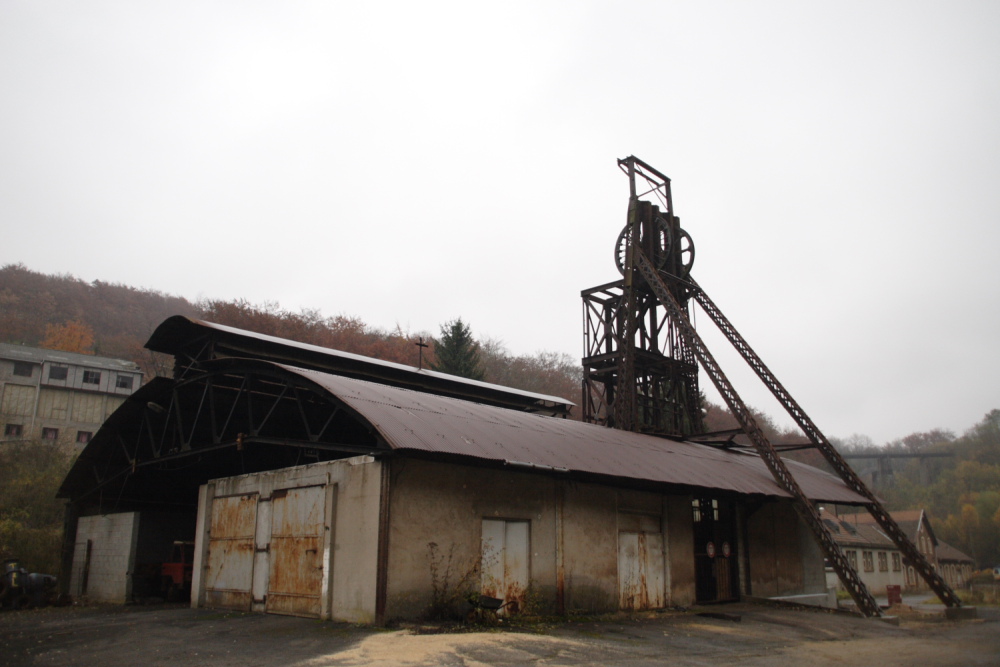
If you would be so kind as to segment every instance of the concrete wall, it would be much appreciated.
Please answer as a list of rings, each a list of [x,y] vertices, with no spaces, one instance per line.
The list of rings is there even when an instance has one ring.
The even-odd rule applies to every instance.
[[[120,603],[128,602],[131,597],[131,573],[134,567],[139,528],[139,514],[134,512],[82,517],[78,520],[69,593],[75,597],[85,597],[90,600]]]
[[[436,600],[454,601],[456,611],[465,607],[464,592],[479,590],[482,519],[501,519],[530,522],[530,589],[527,602],[540,611],[607,611],[618,609],[618,542],[620,530],[638,530],[637,526],[660,526],[662,536],[666,604],[690,605],[694,598],[693,548],[689,497],[623,490],[601,485],[576,482],[513,468],[489,469],[398,458],[391,463],[386,618],[416,617],[426,612]]]
[[[256,498],[256,532],[253,538],[254,558],[246,561],[252,565],[245,600],[253,600],[246,610],[271,611],[266,601],[272,571],[269,559],[272,538],[270,505],[275,491],[321,486],[326,492],[317,496],[325,499],[323,508],[302,508],[304,512],[320,511],[324,536],[320,538],[322,554],[319,558],[322,575],[319,580],[320,591],[311,591],[320,596],[319,617],[352,622],[369,623],[375,621],[381,474],[381,464],[370,457],[363,456],[344,460],[290,468],[269,472],[215,480],[201,487],[197,522],[194,570],[192,586],[192,607],[206,604],[206,590],[213,505],[216,499],[239,496]]]

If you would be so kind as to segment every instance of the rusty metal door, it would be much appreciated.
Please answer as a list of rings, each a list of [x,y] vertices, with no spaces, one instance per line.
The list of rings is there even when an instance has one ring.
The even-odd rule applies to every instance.
[[[620,610],[633,610],[658,609],[665,607],[665,598],[663,536],[658,532],[619,532],[618,562]]]
[[[503,600],[504,604],[499,613],[503,614],[516,613],[524,608],[530,578],[529,565],[529,521],[515,521],[484,519],[482,530],[482,594]]]
[[[238,496],[218,497],[213,499],[207,558],[205,570],[205,606],[250,611],[252,600],[251,588],[253,575],[254,547],[258,494],[247,494]]]
[[[325,489],[321,486],[312,486],[272,492],[271,500],[272,526],[270,543],[269,580],[265,611],[272,613],[317,617],[321,614],[322,566],[324,524]]]

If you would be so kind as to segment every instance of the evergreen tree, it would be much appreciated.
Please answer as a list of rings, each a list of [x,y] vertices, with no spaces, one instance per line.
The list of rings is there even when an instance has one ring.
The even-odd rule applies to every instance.
[[[441,326],[441,335],[439,339],[434,339],[435,345],[434,349],[436,361],[431,367],[437,371],[475,380],[484,380],[484,371],[480,360],[479,345],[473,337],[470,328],[459,318]]]

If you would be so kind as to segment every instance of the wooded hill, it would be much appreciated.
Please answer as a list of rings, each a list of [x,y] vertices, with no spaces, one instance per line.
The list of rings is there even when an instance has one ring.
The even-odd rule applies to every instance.
[[[184,298],[155,291],[99,281],[88,283],[70,275],[44,275],[17,264],[0,267],[0,341],[132,360],[142,368],[147,380],[156,375],[170,375],[172,360],[142,347],[156,326],[171,315],[182,315],[251,331],[412,366],[418,365],[418,342],[422,337],[430,346],[424,350],[424,365],[434,364],[434,333],[373,328],[356,317],[347,315],[325,316],[317,310],[288,311],[273,302],[257,305],[244,301],[205,300],[193,303]],[[580,362],[569,355],[545,351],[529,355],[512,354],[498,339],[479,339],[479,355],[486,382],[562,397],[578,403],[581,390]]]
[[[142,348],[154,328],[167,317],[179,314],[257,332],[408,365],[416,365],[420,337],[431,345],[424,352],[425,365],[434,363],[434,333],[377,329],[350,315],[325,316],[316,310],[288,311],[275,304],[254,305],[246,301],[203,300],[196,303],[157,291],[98,281],[88,283],[69,275],[43,275],[18,264],[0,267],[0,341],[90,353],[136,361],[148,377],[170,374],[172,360]],[[975,558],[981,567],[1000,562],[1000,410],[994,410],[960,437],[943,430],[915,434],[887,444],[884,450],[863,435],[833,442],[844,452],[955,452],[951,458],[901,459],[893,463],[894,476],[873,478],[875,489],[891,509],[927,508],[938,536]],[[485,381],[556,396],[580,403],[581,388],[580,360],[561,353],[512,354],[499,340],[479,338],[477,342]],[[806,441],[798,429],[783,429],[765,414],[754,412],[764,432],[774,444],[798,444]],[[715,431],[737,427],[736,421],[724,407],[704,401],[706,430]],[[788,455],[821,468],[826,466],[818,452],[805,450]],[[877,468],[874,459],[850,461],[867,480]]]

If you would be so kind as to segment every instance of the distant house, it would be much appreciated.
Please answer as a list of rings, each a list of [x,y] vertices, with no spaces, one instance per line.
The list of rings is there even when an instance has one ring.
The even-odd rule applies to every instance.
[[[0,422],[3,426],[2,440],[45,440],[85,445],[108,417],[142,384],[142,372],[134,362],[95,356],[0,343]]]
[[[901,562],[903,576],[902,581],[887,582],[901,584],[907,591],[920,591],[929,590],[927,584],[908,560],[883,533],[873,517],[868,513],[853,513],[836,516],[823,514],[829,527],[835,521],[842,529],[841,533],[834,532],[834,536],[851,559],[850,552],[861,548],[862,567],[857,571],[873,593],[882,595],[886,583],[880,575],[881,565],[876,571],[868,568],[870,556],[865,556],[867,550],[877,559],[881,559],[880,552],[884,550],[893,565],[892,572],[898,572],[896,564]],[[925,509],[890,512],[891,516],[911,541],[951,587],[965,586],[974,569],[974,559],[936,538]]]
[[[821,517],[833,536],[860,577],[873,595],[885,595],[887,586],[891,585],[906,586],[904,566],[905,560],[897,547],[881,530],[877,524],[855,521],[855,515],[838,516],[821,508]],[[841,586],[832,568],[827,567],[827,582],[830,587]]]
[[[937,551],[938,569],[940,574],[951,587],[962,587],[966,585],[975,570],[975,564],[973,559],[951,545],[939,540]]]

